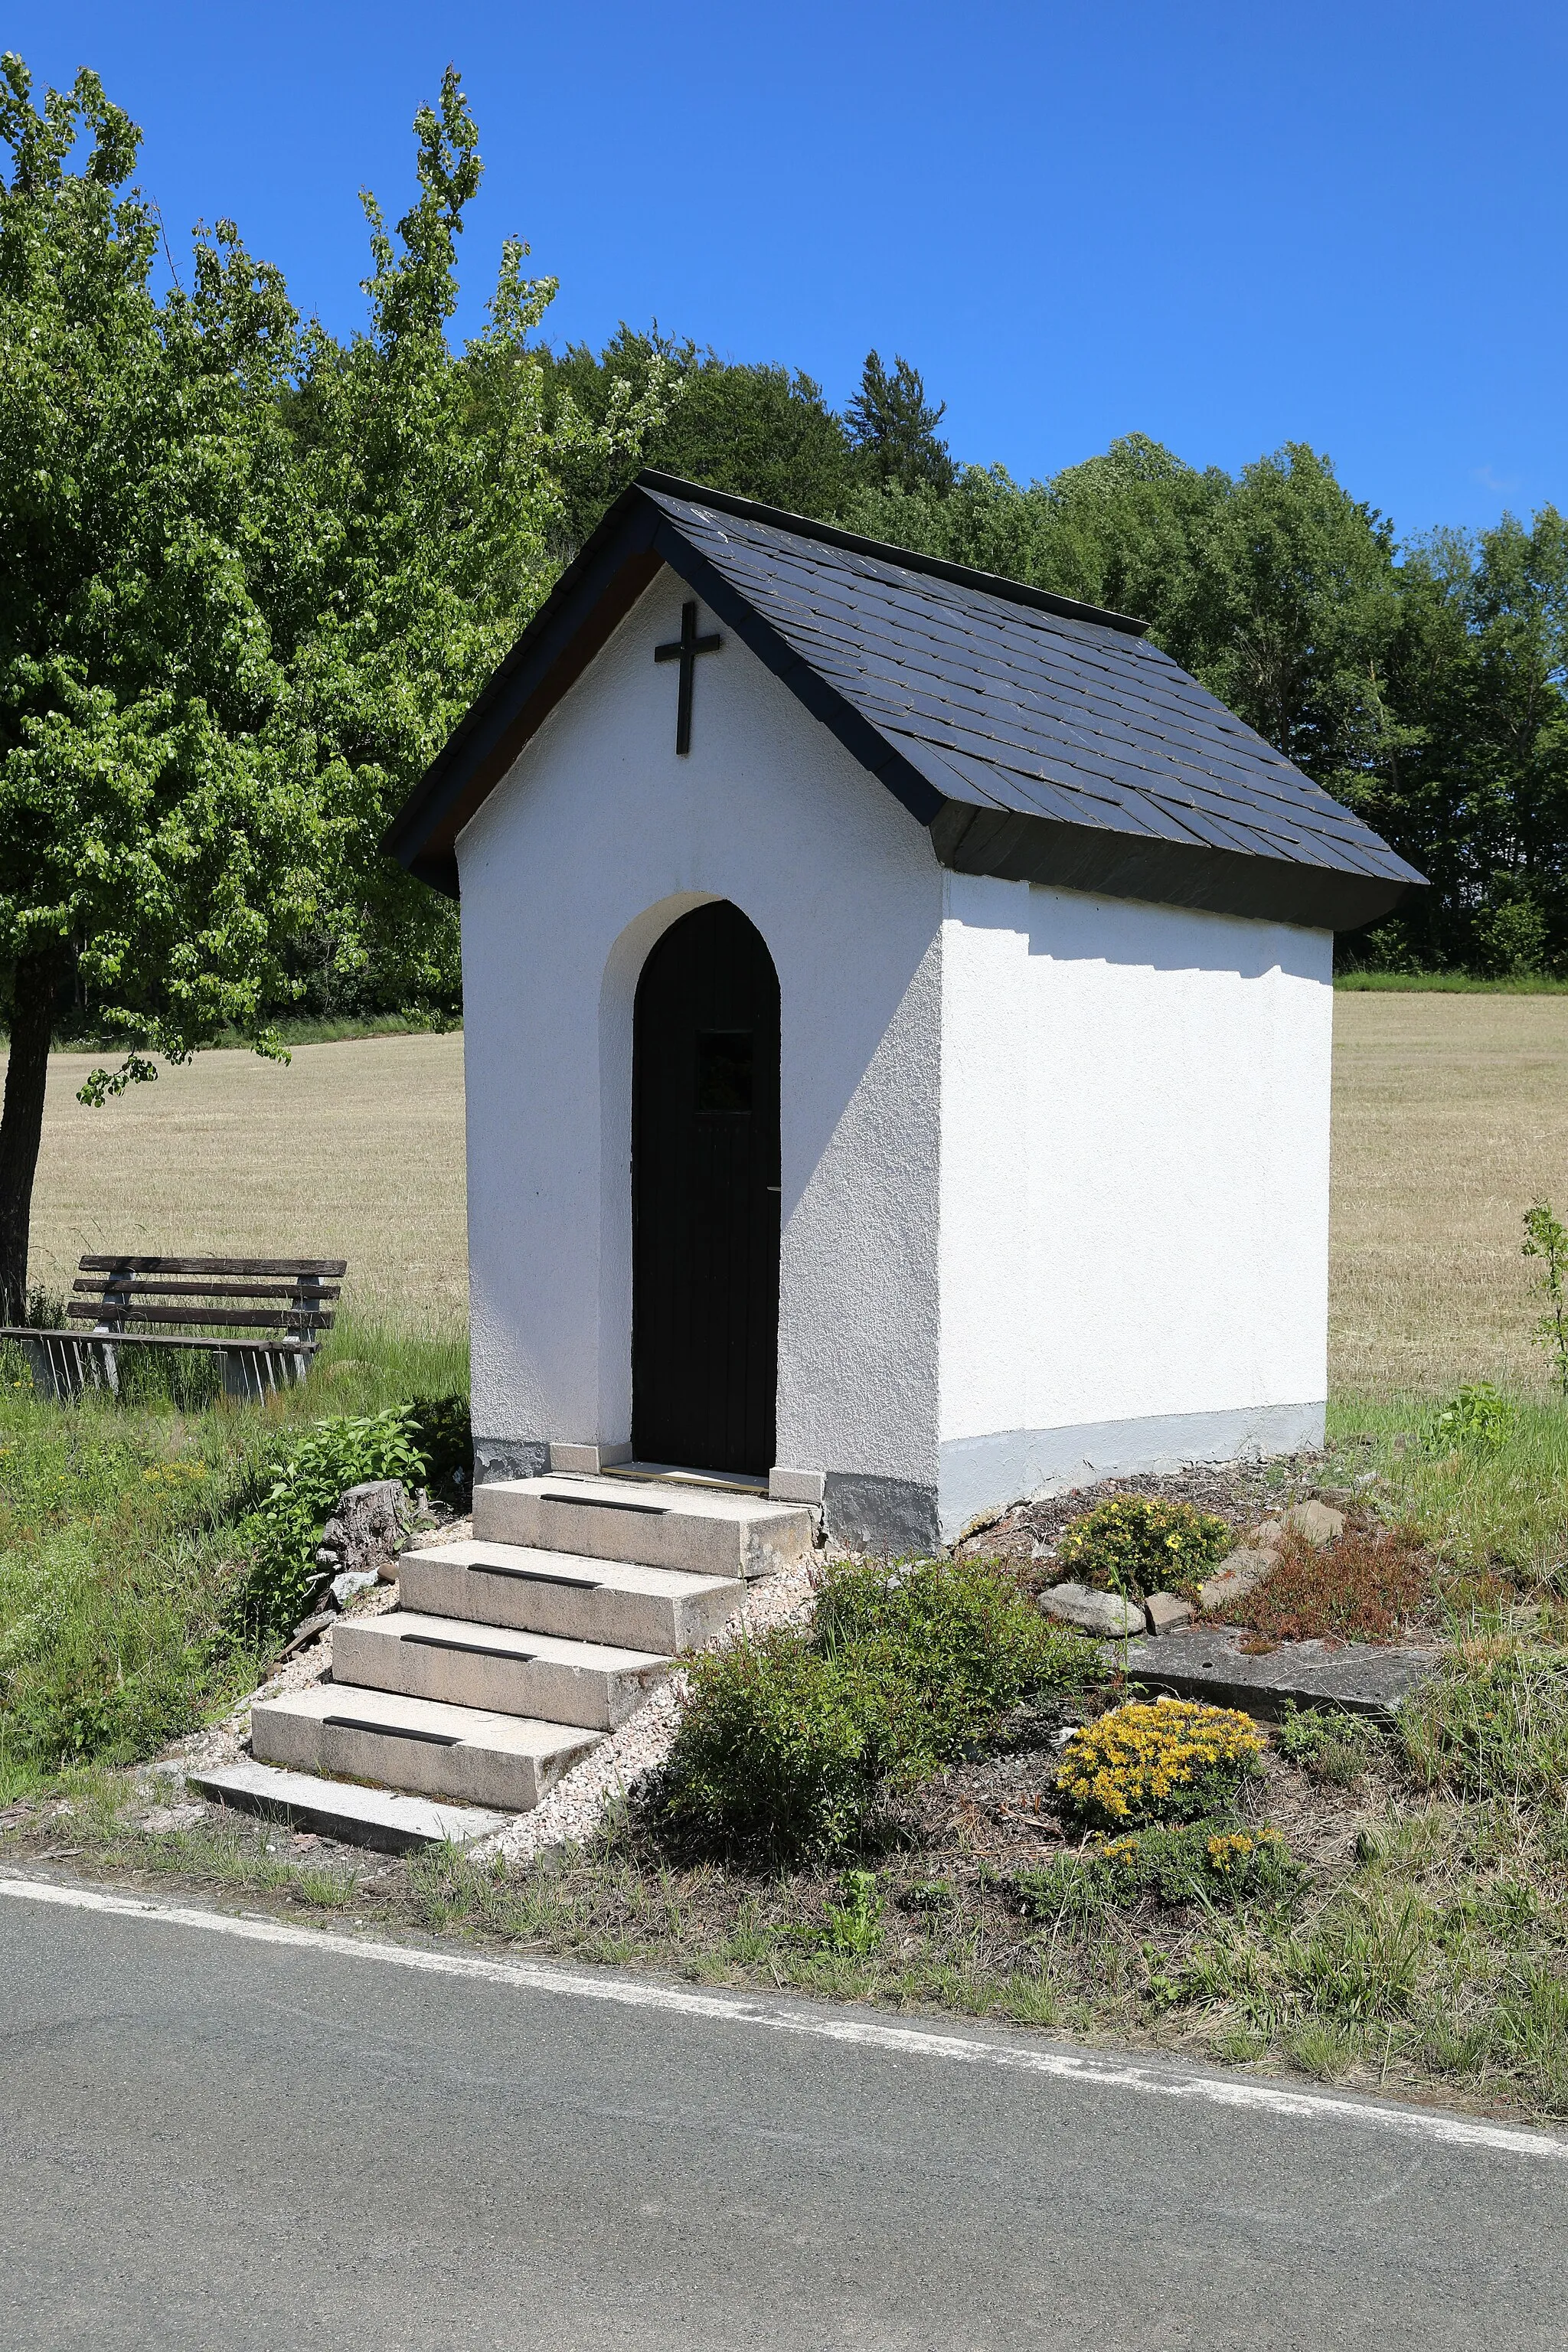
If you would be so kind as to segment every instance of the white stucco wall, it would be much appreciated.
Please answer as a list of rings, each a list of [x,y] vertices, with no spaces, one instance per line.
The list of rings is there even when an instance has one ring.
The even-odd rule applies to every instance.
[[[621,1443],[630,1432],[630,1128],[632,1000],[646,952],[670,920],[710,897],[733,900],[763,933],[780,975],[782,1026],[782,1236],[778,1461],[934,1492],[938,1438],[938,1099],[942,884],[927,835],[733,637],[696,667],[691,751],[675,754],[676,669],[654,664],[654,644],[678,635],[685,586],[665,572],[654,583],[459,838],[465,984],[474,1426],[493,1467],[513,1466],[548,1441]]]
[[[942,955],[941,1517],[948,1535],[991,1507],[1092,1474],[1307,1443],[1320,1435],[1326,1377],[1331,938],[1326,934],[951,874],[946,878]]]
[[[676,670],[652,660],[689,592],[668,572],[658,578],[461,836],[474,1417],[479,1454],[492,1472],[541,1465],[549,1441],[622,1444],[630,1433],[632,1008],[643,961],[668,923],[710,898],[730,898],[759,928],[779,971],[782,1023],[782,1225],[777,1462],[826,1476],[836,1532],[880,1543],[926,1542],[1021,1496],[1116,1471],[1297,1445],[1321,1433],[1325,1376],[1331,942],[1327,935],[942,873],[925,832],[732,636],[697,665],[691,752],[675,754]]]

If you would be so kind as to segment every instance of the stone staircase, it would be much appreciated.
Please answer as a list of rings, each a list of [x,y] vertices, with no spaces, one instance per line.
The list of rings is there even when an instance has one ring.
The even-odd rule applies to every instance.
[[[700,1484],[684,1475],[637,1475],[635,1469],[595,1475],[560,1474],[478,1486],[471,1538],[408,1551],[398,1561],[399,1607],[383,1617],[342,1620],[333,1629],[331,1680],[256,1703],[251,1718],[252,1763],[192,1776],[212,1796],[344,1832],[358,1818],[367,1842],[401,1845],[485,1834],[507,1814],[532,1809],[558,1779],[637,1710],[679,1655],[704,1644],[737,1613],[748,1581],[795,1565],[809,1555],[815,1534],[812,1511],[734,1486]]]

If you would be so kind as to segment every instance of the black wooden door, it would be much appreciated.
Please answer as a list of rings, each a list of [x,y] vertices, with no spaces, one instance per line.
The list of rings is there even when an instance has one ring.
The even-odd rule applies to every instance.
[[[695,909],[666,932],[648,956],[637,991],[634,1028],[633,1212],[634,1220],[633,1445],[637,1458],[725,1471],[766,1472],[773,1462],[780,1231],[780,1015],[777,975],[761,934],[734,906],[721,901]]]

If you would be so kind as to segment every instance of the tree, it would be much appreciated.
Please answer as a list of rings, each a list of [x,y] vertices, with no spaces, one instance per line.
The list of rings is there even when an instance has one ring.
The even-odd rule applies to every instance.
[[[570,396],[584,417],[604,423],[618,384],[627,398],[645,397],[656,369],[662,370],[664,417],[648,429],[640,459],[630,456],[609,467],[567,462],[563,467],[571,548],[581,544],[614,496],[628,483],[641,462],[722,490],[822,520],[834,516],[852,487],[850,443],[843,421],[826,406],[820,386],[807,375],[779,365],[727,362],[713,350],[662,335],[656,325],[645,334],[623,323],[599,354],[579,343],[547,360],[551,396]]]
[[[456,933],[450,909],[379,853],[384,824],[556,576],[566,511],[560,477],[568,465],[632,463],[643,431],[661,415],[659,368],[637,397],[622,387],[595,423],[563,398],[547,420],[543,362],[530,341],[555,287],[522,275],[526,247],[507,241],[485,331],[457,355],[447,344],[463,212],[479,182],[477,136],[455,71],[416,119],[418,199],[390,234],[371,197],[370,329],[344,342],[296,319],[279,272],[249,258],[230,223],[195,241],[193,290],[153,291],[158,220],[128,181],[140,135],[89,72],[36,112],[25,66],[9,57],[0,68],[0,134],[14,164],[0,195],[0,966],[9,997],[11,1047],[0,1133],[0,1315],[23,1312],[28,1227],[52,1024],[67,995],[124,1050],[84,1091],[98,1101],[234,1028],[275,1053],[268,1016],[300,995],[312,971],[374,1001],[456,1001]],[[91,146],[79,170],[68,164],[84,129]]]
[[[153,1072],[153,1051],[178,1062],[227,1024],[272,1051],[264,1009],[286,992],[282,945],[315,900],[316,806],[299,772],[283,677],[250,577],[250,541],[269,537],[267,516],[278,474],[288,470],[276,400],[294,357],[295,320],[278,273],[249,258],[230,223],[195,243],[193,286],[155,299],[150,283],[160,232],[153,208],[125,187],[140,135],[89,71],[35,110],[26,66],[9,54],[0,60],[0,135],[12,166],[0,189],[0,971],[9,1011],[10,1049],[0,1133],[0,1316],[24,1312],[30,1209],[53,1021],[70,996],[124,1048],[118,1069],[97,1072],[85,1091],[96,1099]],[[69,163],[82,133],[89,143],[79,169]]]
[[[927,404],[921,375],[906,359],[898,355],[890,375],[874,349],[865,358],[859,391],[847,405],[847,421],[850,442],[860,461],[859,469],[863,480],[908,491],[928,490],[941,496],[952,488],[958,472],[945,442],[937,438],[937,428],[947,410],[945,402],[934,409]]]

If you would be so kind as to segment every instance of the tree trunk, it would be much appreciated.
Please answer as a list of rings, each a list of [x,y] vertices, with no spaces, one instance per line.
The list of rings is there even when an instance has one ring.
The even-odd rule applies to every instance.
[[[55,955],[37,955],[18,960],[15,969],[9,1054],[0,1125],[0,1322],[19,1323],[26,1309],[31,1201],[40,1142],[47,1075],[59,970]]]

